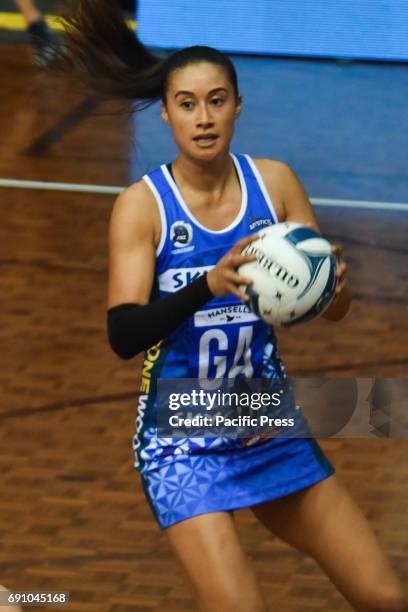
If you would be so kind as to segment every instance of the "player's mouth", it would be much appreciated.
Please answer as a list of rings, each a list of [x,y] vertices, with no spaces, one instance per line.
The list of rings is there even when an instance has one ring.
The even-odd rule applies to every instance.
[[[218,135],[210,133],[205,133],[207,134],[201,134],[194,137],[193,140],[201,147],[209,147],[213,145],[218,139]]]

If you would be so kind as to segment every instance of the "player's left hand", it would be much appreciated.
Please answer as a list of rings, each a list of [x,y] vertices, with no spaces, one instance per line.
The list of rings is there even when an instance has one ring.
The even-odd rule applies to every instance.
[[[342,256],[343,250],[341,246],[337,244],[332,244],[331,249],[333,254],[336,258],[337,262],[336,275],[336,284],[335,293],[332,300],[332,303],[336,301],[339,295],[343,289],[346,283],[347,266]],[[316,224],[309,221],[306,222],[302,221],[304,225],[320,233],[320,231]]]
[[[336,278],[336,285],[335,294],[333,300],[336,300],[345,285],[346,281],[347,266],[342,256],[343,251],[341,246],[336,244],[332,244],[332,252],[335,257],[337,261]]]

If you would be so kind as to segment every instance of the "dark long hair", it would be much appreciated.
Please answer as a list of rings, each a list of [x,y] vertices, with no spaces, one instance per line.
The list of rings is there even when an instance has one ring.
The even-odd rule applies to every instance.
[[[221,66],[225,70],[238,98],[238,87],[236,71],[230,59],[224,54],[213,48],[205,46],[192,46],[173,53],[164,58],[160,58],[151,53],[138,39],[135,34],[126,24],[116,0],[74,0],[71,4],[71,10],[65,17],[66,45],[63,54],[64,62],[77,77],[97,93],[106,98],[125,99],[144,102],[138,108],[143,108],[156,101],[165,99],[169,79],[172,72],[192,63],[207,62]]]

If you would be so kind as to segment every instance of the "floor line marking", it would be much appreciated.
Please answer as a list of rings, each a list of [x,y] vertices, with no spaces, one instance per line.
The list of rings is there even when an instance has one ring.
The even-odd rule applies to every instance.
[[[27,25],[23,17],[20,13],[12,12],[0,12],[0,28],[2,29],[18,31],[23,31],[27,29]],[[64,31],[63,20],[59,16],[52,14],[43,15],[51,29],[59,31]],[[136,21],[131,19],[127,20],[127,22],[130,27],[134,30],[136,29]]]
[[[119,194],[126,188],[122,186],[116,186],[89,184],[66,183],[62,182],[36,181],[15,179],[0,178],[0,187],[7,188],[50,190],[85,193],[106,194]],[[359,208],[400,211],[408,211],[408,203],[384,202],[379,202],[359,200],[333,199],[325,198],[311,198],[311,202],[317,206],[352,208]]]
[[[352,208],[362,208],[384,210],[404,210],[408,211],[408,203],[383,202],[379,202],[359,200],[332,199],[324,198],[311,198],[312,203],[317,206],[335,207],[336,206]]]
[[[35,181],[15,179],[0,179],[0,187],[13,188],[41,190],[52,190],[59,191],[102,194],[118,194],[123,191],[124,187],[118,186],[97,185],[91,184],[83,184],[42,181]]]

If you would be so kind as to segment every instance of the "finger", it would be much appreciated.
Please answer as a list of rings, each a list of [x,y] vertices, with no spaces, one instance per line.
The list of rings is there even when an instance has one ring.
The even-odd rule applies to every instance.
[[[242,284],[249,286],[253,284],[253,280],[249,278],[241,276],[240,274],[232,272],[231,271],[228,275],[228,280],[237,285],[244,285]]]
[[[347,266],[345,263],[341,263],[337,268],[336,273],[336,277],[339,279],[343,278],[345,275],[347,271]]]
[[[223,273],[223,282],[229,290],[233,285],[236,290],[239,286],[246,285],[248,286],[252,284],[252,280],[243,276],[232,270],[225,270]]]
[[[255,233],[255,234],[250,235],[239,240],[234,246],[232,250],[232,252],[240,252],[248,245],[258,239],[260,238],[259,233]]]
[[[234,285],[233,284],[229,284],[228,286],[227,284],[227,290],[232,294],[239,298],[241,301],[245,302],[249,302],[250,298],[247,294],[240,290]]]
[[[231,255],[226,262],[225,262],[228,268],[232,268],[235,269],[244,264],[256,261],[257,257],[253,254],[243,255],[236,253],[238,254]]]
[[[239,290],[235,289],[233,292],[234,295],[239,298],[242,302],[247,303],[250,301],[250,296],[243,292]]]
[[[335,295],[338,296],[342,291],[345,285],[345,282],[343,281],[338,281],[335,288]]]

